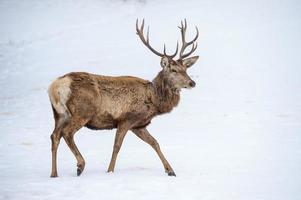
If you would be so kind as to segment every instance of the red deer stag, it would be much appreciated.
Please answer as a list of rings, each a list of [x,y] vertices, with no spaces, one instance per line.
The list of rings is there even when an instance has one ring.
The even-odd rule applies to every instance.
[[[52,166],[51,177],[57,177],[57,149],[62,136],[77,160],[77,174],[78,176],[83,172],[85,165],[84,159],[77,147],[74,141],[74,135],[80,128],[85,127],[96,130],[117,128],[111,160],[108,168],[108,172],[113,172],[115,167],[116,159],[126,133],[130,130],[141,139],[150,145],[155,150],[163,164],[166,173],[170,176],[175,176],[175,173],[161,151],[158,142],[150,134],[146,128],[150,123],[153,117],[169,112],[178,104],[180,97],[180,92],[182,88],[193,88],[196,84],[187,74],[187,68],[191,67],[197,60],[198,56],[187,58],[197,49],[198,30],[196,26],[196,35],[193,40],[187,42],[185,37],[187,26],[186,20],[179,26],[181,33],[182,46],[179,54],[179,59],[174,59],[178,52],[178,44],[174,54],[170,55],[166,53],[165,44],[163,54],[157,51],[149,44],[149,32],[147,29],[147,37],[144,36],[144,20],[139,28],[137,18],[136,25],[137,34],[145,46],[155,54],[161,58],[161,65],[162,69],[152,82],[140,78],[128,76],[113,77],[97,75],[83,72],[71,72],[55,80],[50,86],[48,91],[53,111],[55,122],[55,127],[51,136]],[[189,46],[192,48],[185,54],[185,49]]]

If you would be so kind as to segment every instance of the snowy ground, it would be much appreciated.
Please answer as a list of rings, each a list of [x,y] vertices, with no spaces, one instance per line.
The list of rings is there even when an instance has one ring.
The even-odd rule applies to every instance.
[[[127,0],[81,1],[77,0],[33,1],[1,0],[0,5],[0,129],[0,199],[143,199],[268,200],[301,199],[301,63],[300,57],[301,47],[301,1],[217,1],[192,1]],[[51,81],[62,74],[72,71],[82,71],[110,75],[132,75],[151,80],[160,69],[159,58],[149,52],[136,37],[134,27],[136,18],[144,18],[151,27],[151,40],[155,47],[160,49],[165,41],[169,50],[173,50],[180,33],[176,27],[182,18],[187,18],[191,37],[194,33],[193,25],[197,25],[200,31],[199,46],[196,54],[200,55],[200,61],[188,71],[197,83],[196,89],[182,92],[181,103],[171,114],[154,119],[149,129],[159,142],[164,153],[176,172],[177,177],[167,177],[154,151],[129,132],[118,157],[115,174],[106,173],[113,145],[114,131],[92,131],[84,128],[76,135],[76,141],[86,161],[86,169],[80,177],[76,177],[76,161],[63,140],[58,151],[58,168],[59,178],[50,179],[50,136],[54,124],[46,90]]]

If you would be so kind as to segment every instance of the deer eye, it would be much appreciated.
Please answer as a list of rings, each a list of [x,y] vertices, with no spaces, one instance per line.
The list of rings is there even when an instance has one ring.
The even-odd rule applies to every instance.
[[[175,73],[176,73],[178,72],[174,69],[170,70]]]

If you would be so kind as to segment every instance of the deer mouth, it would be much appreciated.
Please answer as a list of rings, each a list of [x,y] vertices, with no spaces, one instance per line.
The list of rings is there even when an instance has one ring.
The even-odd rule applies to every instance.
[[[188,86],[184,86],[183,88],[188,89],[192,89],[193,87],[189,85]]]

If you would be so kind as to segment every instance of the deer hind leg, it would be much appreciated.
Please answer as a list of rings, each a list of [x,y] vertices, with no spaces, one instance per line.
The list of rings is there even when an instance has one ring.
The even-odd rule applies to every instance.
[[[52,162],[52,168],[50,177],[56,177],[58,176],[57,169],[57,151],[60,141],[60,140],[62,136],[61,132],[61,128],[63,124],[65,117],[58,114],[53,106],[52,106],[55,122],[55,127],[53,132],[50,138],[51,138],[51,142]]]
[[[57,171],[57,150],[61,137],[60,131],[56,128],[55,128],[51,136],[51,140],[52,144],[51,146],[52,156],[52,169],[50,177],[54,177],[53,178],[58,176]]]
[[[125,136],[128,130],[129,129],[125,126],[118,126],[116,133],[115,138],[114,144],[113,151],[110,163],[107,172],[114,172],[115,165],[118,153],[120,149],[123,142]]]
[[[51,143],[52,159],[52,168],[51,177],[57,177],[57,150],[61,137],[62,137],[61,130],[65,123],[68,119],[70,115],[70,113],[65,104],[71,92],[69,87],[70,85],[71,80],[68,78],[60,78],[62,79],[58,79],[51,84],[48,90],[49,96],[51,103],[53,111],[55,122],[55,128],[51,136],[51,140],[52,144]]]
[[[53,107],[53,111],[55,120],[55,128],[50,138],[51,138],[51,143],[52,161],[52,168],[50,177],[55,178],[53,177],[58,177],[57,168],[57,151],[60,141],[61,137],[63,136],[63,132],[62,131],[68,122],[68,120],[65,115],[60,115],[56,112],[54,108]]]
[[[63,128],[62,131],[62,135],[66,143],[74,155],[77,161],[77,176],[80,176],[84,169],[85,165],[85,161],[83,157],[77,147],[74,141],[74,134],[87,123],[88,120],[78,119],[74,117],[72,117]]]
[[[165,158],[163,154],[160,149],[160,147],[158,143],[155,138],[154,139],[147,130],[146,128],[143,128],[139,129],[134,129],[132,130],[135,135],[136,135],[145,142],[149,144],[157,153],[161,161],[162,162],[165,169],[165,172],[170,176],[176,176],[176,175],[172,168],[168,162]]]

